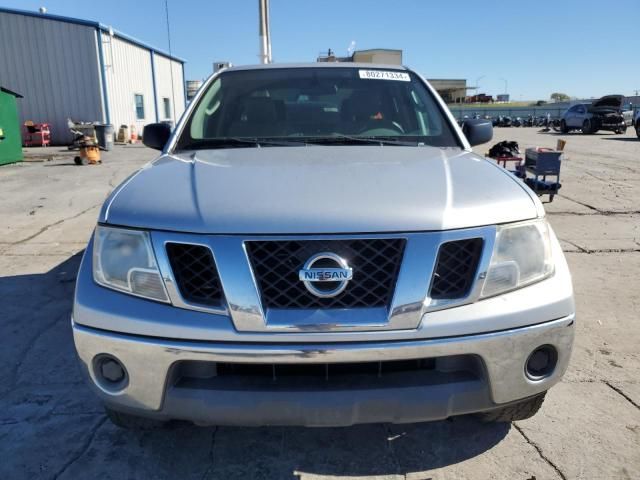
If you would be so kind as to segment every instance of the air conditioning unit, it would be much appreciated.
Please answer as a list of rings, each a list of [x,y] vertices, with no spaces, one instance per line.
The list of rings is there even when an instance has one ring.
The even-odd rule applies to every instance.
[[[231,62],[225,61],[218,61],[213,63],[213,72],[215,73],[222,69],[231,67],[232,66]]]

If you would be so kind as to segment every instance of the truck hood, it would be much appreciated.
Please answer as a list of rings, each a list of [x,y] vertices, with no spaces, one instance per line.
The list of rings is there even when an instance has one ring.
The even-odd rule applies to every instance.
[[[311,146],[217,149],[162,156],[133,175],[114,191],[104,205],[100,217],[101,223],[161,230],[218,234],[313,234],[423,231],[461,228],[536,218],[538,214],[537,203],[523,185],[503,169],[475,154],[456,148],[416,147],[363,145],[359,146]]]

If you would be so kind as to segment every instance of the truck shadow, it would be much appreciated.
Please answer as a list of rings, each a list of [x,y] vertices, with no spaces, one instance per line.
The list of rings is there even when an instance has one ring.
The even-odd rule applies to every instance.
[[[0,392],[13,389],[24,380],[30,382],[35,381],[45,386],[49,383],[64,381],[79,381],[77,366],[68,361],[75,356],[69,325],[75,279],[83,251],[72,256],[44,273],[19,274],[23,264],[30,270],[42,268],[38,262],[47,262],[46,257],[39,261],[36,257],[25,264],[22,256],[13,257],[15,263],[11,270],[18,269],[18,274],[10,275],[0,274],[0,336],[11,341],[3,342],[3,347],[0,351]],[[39,356],[48,357],[51,361],[38,366],[34,358]]]
[[[607,138],[603,138],[603,140],[623,141],[624,142],[636,142],[640,143],[640,138],[636,137],[609,137]]]
[[[141,432],[122,430],[105,421],[101,406],[83,381],[75,351],[69,322],[75,279],[83,251],[43,273],[21,275],[19,266],[16,274],[0,275],[0,334],[9,339],[0,351],[0,425],[6,425],[2,443],[10,447],[0,472],[10,472],[9,478],[38,477],[37,465],[47,465],[54,471],[64,472],[68,478],[101,478],[118,471],[118,478],[304,478],[308,475],[340,477],[385,476],[428,471],[462,462],[487,452],[504,439],[510,428],[510,424],[483,424],[470,416],[429,423],[402,425],[363,425],[341,428],[294,428],[290,427],[244,428],[227,427],[207,428],[176,422],[163,429]],[[50,442],[51,435],[69,440],[65,442]]]
[[[395,475],[425,475],[414,478],[429,478],[431,471],[460,463],[482,454],[497,445],[509,432],[511,424],[483,424],[474,418],[467,416],[437,422],[401,425],[363,425],[341,428],[261,428],[257,429],[229,428],[220,428],[216,434],[214,458],[225,459],[214,465],[211,478],[256,478],[263,474],[265,478],[302,478],[319,476],[336,477],[385,477]],[[256,453],[249,458],[241,459],[233,452],[243,448]],[[273,446],[265,449],[264,444]]]
[[[487,453],[504,439],[510,431],[511,424],[484,424],[472,417],[466,416],[437,422],[401,425],[376,424],[337,428],[267,427],[198,427],[177,422],[158,430],[139,432],[119,429],[106,422],[97,434],[86,455],[75,467],[74,472],[98,477],[106,471],[121,471],[124,477],[132,475],[138,478],[275,479],[338,478],[392,478],[408,476],[425,480],[443,475],[434,470],[450,467]],[[494,454],[485,461],[490,464],[496,460]],[[465,466],[463,471],[468,475],[473,466]],[[456,478],[455,469],[449,472]]]
[[[616,134],[612,132],[598,132],[586,135],[581,132],[582,131],[576,130],[565,133],[561,132],[552,130],[546,131],[539,130],[538,133],[545,134],[553,136],[565,136],[570,137],[574,136],[587,137],[606,137],[611,136]]]

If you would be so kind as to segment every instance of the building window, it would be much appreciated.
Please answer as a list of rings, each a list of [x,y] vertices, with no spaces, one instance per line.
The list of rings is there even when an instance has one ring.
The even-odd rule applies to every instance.
[[[144,100],[143,95],[139,94],[135,94],[134,97],[135,101],[135,105],[136,117],[139,120],[144,120],[145,116],[144,107]]]
[[[168,98],[163,98],[163,105],[164,117],[165,119],[169,119],[172,117],[171,112],[171,106],[170,99]]]

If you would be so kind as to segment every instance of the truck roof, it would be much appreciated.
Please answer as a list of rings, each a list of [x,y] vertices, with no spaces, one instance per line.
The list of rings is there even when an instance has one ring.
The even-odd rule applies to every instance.
[[[374,69],[382,69],[391,70],[408,71],[407,67],[400,65],[366,63],[350,62],[309,62],[307,63],[276,63],[266,64],[244,65],[235,66],[224,69],[227,71],[250,70],[269,69],[292,68],[351,68]]]

